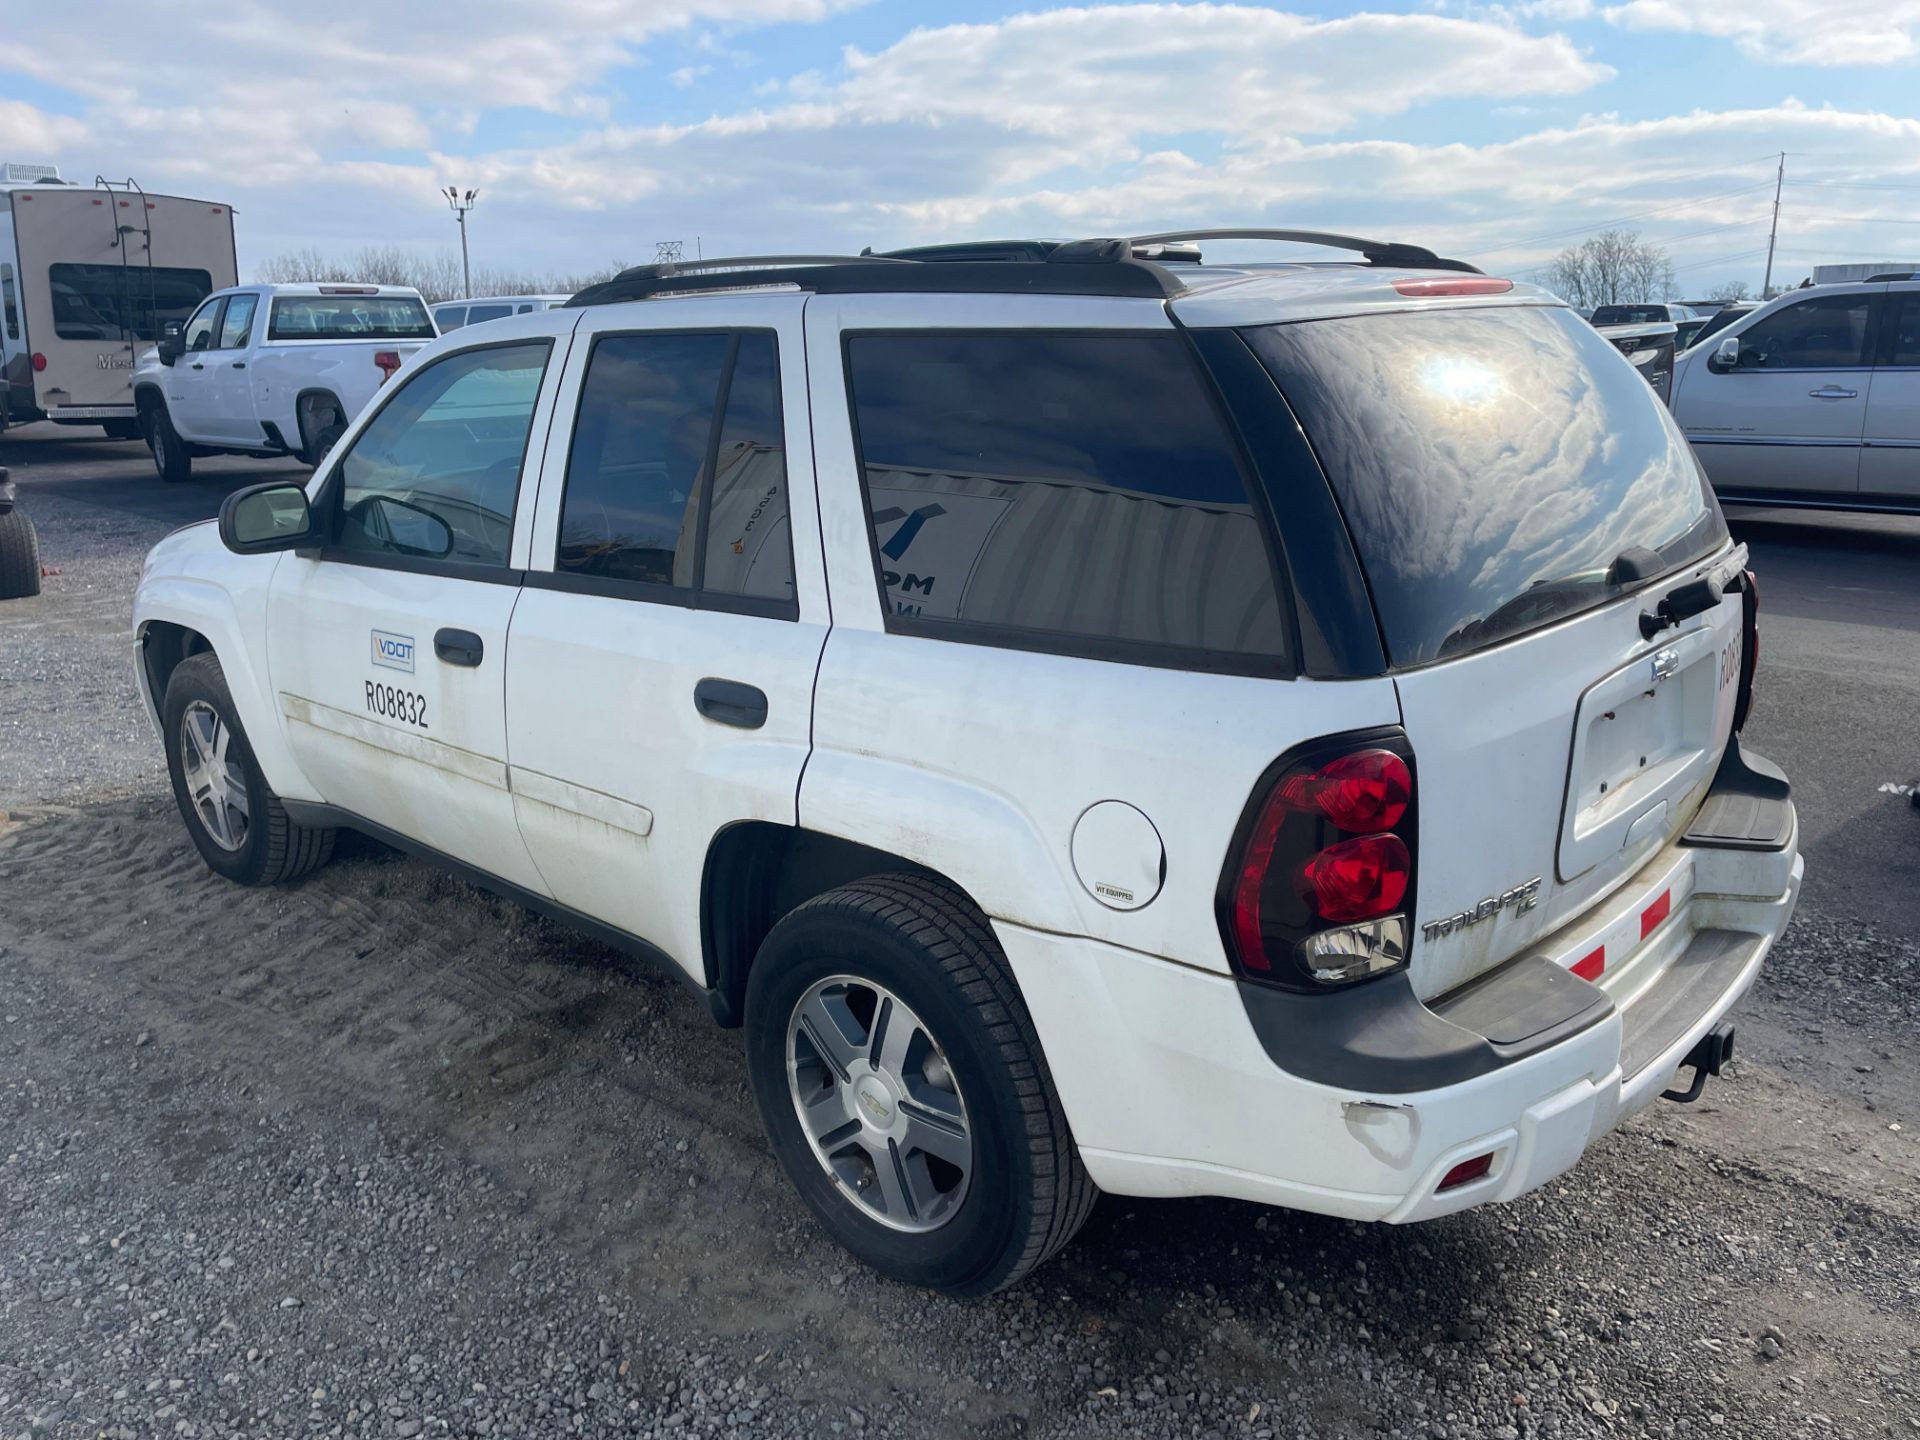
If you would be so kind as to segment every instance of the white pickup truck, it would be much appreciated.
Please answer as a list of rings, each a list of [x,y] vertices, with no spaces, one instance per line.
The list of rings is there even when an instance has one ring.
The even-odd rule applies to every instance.
[[[196,455],[232,453],[260,456],[294,455],[317,466],[349,423],[409,356],[439,333],[419,292],[409,287],[331,284],[237,286],[211,294],[185,323],[166,322],[157,345],[142,356],[132,379],[139,423],[163,481],[185,481]]]

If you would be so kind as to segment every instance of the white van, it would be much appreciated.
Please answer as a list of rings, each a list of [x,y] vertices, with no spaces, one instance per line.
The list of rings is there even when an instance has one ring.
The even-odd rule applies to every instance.
[[[1920,274],[1900,274],[1863,282],[1793,290],[1763,305],[1679,357],[1675,367],[1671,406],[1722,499],[1753,503],[1920,513]]]
[[[432,307],[432,314],[440,333],[444,334],[463,326],[506,317],[510,315],[533,313],[564,305],[570,297],[565,295],[522,295],[516,296],[484,297],[445,302]]]

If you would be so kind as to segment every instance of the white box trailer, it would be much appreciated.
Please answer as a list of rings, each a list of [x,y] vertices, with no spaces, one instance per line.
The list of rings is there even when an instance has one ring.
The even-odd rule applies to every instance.
[[[51,166],[0,166],[0,386],[0,429],[34,420],[103,426],[118,438],[138,438],[131,377],[139,351],[154,342],[165,320],[185,320],[208,293],[238,283],[231,206],[212,201],[145,193],[132,182],[86,187],[63,183]]]

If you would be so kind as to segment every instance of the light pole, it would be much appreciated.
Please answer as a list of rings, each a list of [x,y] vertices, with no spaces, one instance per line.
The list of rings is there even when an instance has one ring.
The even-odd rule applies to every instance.
[[[463,193],[455,186],[450,185],[442,192],[456,216],[460,229],[462,252],[463,280],[463,298],[471,298],[471,286],[467,239],[465,224],[467,212],[475,205],[478,191],[470,189]]]

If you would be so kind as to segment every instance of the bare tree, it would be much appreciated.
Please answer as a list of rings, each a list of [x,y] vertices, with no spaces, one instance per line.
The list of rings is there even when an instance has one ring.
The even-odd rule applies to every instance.
[[[277,256],[256,267],[256,280],[271,283],[333,282],[399,285],[416,287],[430,303],[459,298],[462,293],[460,256],[451,248],[422,253],[394,245],[364,247],[351,255],[331,256],[311,247]],[[593,272],[574,275],[479,265],[473,268],[473,291],[476,296],[515,294],[569,294],[617,274],[625,265],[617,263]]]
[[[1708,292],[1709,299],[1730,304],[1742,302],[1749,298],[1751,291],[1750,286],[1744,281],[1734,280],[1721,283]]]
[[[1666,250],[1642,241],[1638,233],[1614,230],[1590,237],[1580,245],[1563,251],[1541,274],[1541,281],[1570,303],[1584,309],[1602,305],[1662,301],[1674,294],[1675,272]]]

